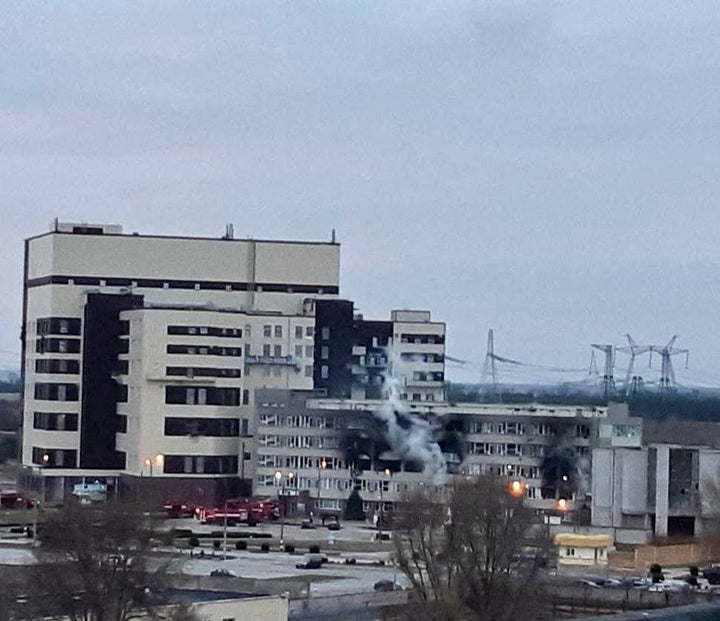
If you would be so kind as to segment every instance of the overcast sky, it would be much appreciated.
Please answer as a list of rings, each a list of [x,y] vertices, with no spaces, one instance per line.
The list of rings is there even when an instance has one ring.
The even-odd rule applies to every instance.
[[[6,2],[0,12],[0,260],[0,367],[18,361],[23,238],[46,230],[51,219],[115,223],[142,233],[222,235],[226,221],[234,223],[237,236],[328,240],[334,227],[342,244],[342,295],[354,299],[367,316],[383,318],[392,307],[427,307],[448,324],[448,355],[482,362],[487,328],[495,327],[497,353],[529,362],[572,367],[588,365],[591,343],[620,343],[628,330],[638,341],[660,344],[679,332],[678,346],[691,348],[690,369],[720,383],[720,335],[717,330],[720,155],[720,12],[715,2],[511,2],[419,2],[111,2]],[[475,371],[451,371],[450,378],[471,380]]]

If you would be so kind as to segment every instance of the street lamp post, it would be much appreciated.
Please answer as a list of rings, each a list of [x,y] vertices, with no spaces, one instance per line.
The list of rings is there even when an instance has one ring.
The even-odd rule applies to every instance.
[[[33,541],[37,543],[37,532],[39,516],[40,503],[45,501],[45,485],[44,468],[49,464],[50,456],[47,452],[42,455],[42,465],[39,471],[40,477],[40,499],[35,500],[33,527]]]
[[[378,540],[381,542],[383,538],[382,527],[383,518],[384,512],[384,495],[383,497],[385,479],[380,480],[380,509],[378,519]],[[386,477],[390,476],[391,472],[387,467],[383,472]]]
[[[321,485],[321,481],[322,471],[327,467],[327,462],[324,457],[318,464],[317,494],[316,503],[316,508],[319,519],[320,513]]]
[[[281,485],[278,491],[278,502],[280,505],[281,520],[280,541],[280,545],[283,546],[284,542],[284,531],[286,508],[287,499],[286,494],[286,484],[281,471],[277,471],[273,474],[277,485]],[[287,475],[287,482],[291,485],[295,476],[293,472],[289,472]]]

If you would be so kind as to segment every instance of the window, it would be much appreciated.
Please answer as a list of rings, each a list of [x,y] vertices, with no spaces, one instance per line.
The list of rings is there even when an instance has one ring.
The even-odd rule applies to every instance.
[[[169,418],[165,419],[164,435],[169,436],[199,436],[222,437],[237,437],[239,434],[239,423],[238,419],[230,418],[222,418],[218,419],[212,418]]]
[[[273,355],[276,357],[281,357],[282,355],[282,346],[280,345],[274,345],[273,351]]]
[[[307,326],[305,330],[306,337],[313,337],[314,335],[314,327],[312,326]]]
[[[263,335],[268,338],[272,336],[272,326],[270,325],[264,325],[263,328]]]
[[[42,383],[36,383],[34,389],[34,398],[37,400],[62,401],[78,401],[79,390],[77,384]]]
[[[321,351],[321,358],[326,361],[329,357],[329,347],[327,346],[322,346]]]
[[[245,405],[249,405],[250,401],[250,393],[248,389],[243,389],[242,394],[242,404]]]
[[[322,337],[322,340],[329,340],[330,338],[330,328],[326,326],[323,326],[322,329],[321,333]]]
[[[237,473],[238,465],[238,455],[214,455],[202,456],[166,455],[164,461],[163,472],[177,474],[233,474]]]
[[[283,336],[283,329],[282,325],[275,325],[274,328],[274,337],[279,338]]]
[[[165,403],[177,405],[204,405],[227,406],[235,406],[239,405],[240,390],[236,388],[166,386]]]
[[[294,349],[296,358],[301,358],[303,355],[303,346],[301,345],[296,345]]]
[[[314,354],[314,347],[310,345],[309,345],[305,347],[305,356],[308,358],[312,358]]]
[[[74,413],[35,412],[33,413],[33,428],[38,429],[56,431],[77,431],[78,427],[78,414]]]
[[[81,320],[77,318],[69,318],[47,317],[37,319],[37,334],[42,335],[56,334],[69,335],[81,335]]]
[[[270,357],[271,355],[271,345],[269,344],[264,344],[263,347],[263,356],[266,357]]]
[[[305,368],[305,377],[309,377],[312,378],[313,376],[313,366],[311,365],[306,365]]]
[[[35,373],[72,374],[79,374],[79,361],[66,359],[37,359],[35,362]]]
[[[295,326],[295,338],[298,339],[302,339],[303,335],[303,327],[299,325]]]
[[[321,368],[321,378],[324,379],[328,379],[329,375],[329,367],[326,365],[322,365]]]

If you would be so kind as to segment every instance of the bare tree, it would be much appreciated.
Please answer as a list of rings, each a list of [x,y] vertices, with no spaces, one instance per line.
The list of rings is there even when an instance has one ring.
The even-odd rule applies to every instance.
[[[51,516],[39,533],[41,544],[36,554],[39,562],[36,579],[38,591],[46,594],[47,606],[46,614],[57,614],[75,621],[126,621],[146,613],[150,602],[147,595],[162,587],[165,577],[164,564],[151,560],[150,517],[127,503],[109,502],[95,506],[84,506],[77,502],[69,502],[55,515]]]
[[[476,618],[491,621],[501,621],[532,618],[527,609],[538,611],[540,592],[538,569],[546,555],[544,538],[537,536],[533,512],[525,506],[522,499],[511,494],[505,481],[491,477],[480,477],[470,481],[463,481],[454,488],[450,498],[443,502],[422,490],[414,492],[404,504],[394,538],[398,565],[408,578],[432,619],[442,620]]]

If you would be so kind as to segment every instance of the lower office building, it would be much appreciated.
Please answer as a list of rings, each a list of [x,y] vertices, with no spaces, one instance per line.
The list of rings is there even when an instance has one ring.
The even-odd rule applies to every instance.
[[[341,511],[352,489],[359,490],[367,511],[387,510],[417,485],[433,486],[438,494],[455,477],[487,474],[521,481],[530,506],[542,511],[557,512],[559,506],[566,516],[585,513],[589,522],[589,503],[592,480],[591,454],[603,427],[628,424],[627,406],[614,404],[604,407],[422,403],[409,402],[399,408],[398,420],[406,427],[421,420],[430,423],[425,445],[420,450],[389,444],[387,431],[388,402],[381,400],[352,400],[327,398],[319,392],[260,389],[256,393],[253,433],[256,439],[256,453],[253,457],[253,491],[260,496],[286,495],[296,499],[308,509]]]

